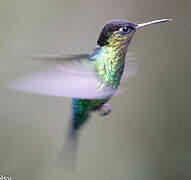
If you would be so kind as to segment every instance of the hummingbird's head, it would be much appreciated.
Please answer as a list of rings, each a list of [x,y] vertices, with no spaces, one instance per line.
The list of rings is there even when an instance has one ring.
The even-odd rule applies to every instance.
[[[154,24],[171,21],[171,19],[163,19],[159,20],[156,20],[145,23],[139,24],[135,24],[126,20],[114,20],[107,23],[103,28],[101,32],[98,40],[97,43],[100,46],[108,45],[113,46],[128,45],[130,42],[133,36],[136,31],[137,30],[149,25]]]
[[[97,43],[100,46],[108,45],[112,46],[127,45],[129,44],[136,30],[136,24],[130,22],[125,20],[114,20],[109,22],[108,22],[103,28],[101,32],[98,40]]]

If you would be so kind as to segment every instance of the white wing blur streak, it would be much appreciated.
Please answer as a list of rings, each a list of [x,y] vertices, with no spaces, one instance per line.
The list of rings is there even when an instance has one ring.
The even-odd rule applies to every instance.
[[[51,64],[54,65],[53,68],[40,72],[36,72],[29,74],[14,81],[5,86],[10,89],[31,93],[35,93],[40,94],[53,96],[66,97],[86,99],[101,99],[110,97],[114,94],[116,90],[110,86],[106,86],[103,88],[99,88],[102,83],[101,79],[97,75],[95,67],[95,61],[90,59],[89,58],[89,54],[83,54],[79,55],[65,56],[60,55],[38,56],[33,56],[32,59],[39,59]],[[137,67],[134,55],[130,54],[126,62],[125,69],[122,77],[122,81],[128,77],[135,76],[136,72],[136,67]],[[121,90],[118,90],[117,93],[118,94]]]
[[[127,79],[132,78],[136,76],[138,72],[139,65],[137,57],[135,54],[130,52],[129,54],[128,52],[125,62],[125,66],[124,71],[122,76],[121,81],[125,81]]]
[[[97,76],[97,72],[95,70],[94,61],[88,61],[84,63],[81,61],[74,61],[67,62],[62,65],[58,65],[50,69],[40,72],[32,73],[18,79],[8,84],[6,87],[15,90],[27,92],[54,96],[67,97],[75,98],[92,99],[100,99],[107,98],[113,95],[115,91],[114,89],[108,86],[104,88],[99,88],[100,83],[102,83],[100,78]]]

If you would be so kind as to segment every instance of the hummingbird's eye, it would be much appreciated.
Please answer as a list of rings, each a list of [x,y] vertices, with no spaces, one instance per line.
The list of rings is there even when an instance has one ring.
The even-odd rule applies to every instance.
[[[128,26],[123,26],[125,27],[121,27],[119,30],[119,31],[123,31],[123,32],[127,33],[131,32],[132,28]]]

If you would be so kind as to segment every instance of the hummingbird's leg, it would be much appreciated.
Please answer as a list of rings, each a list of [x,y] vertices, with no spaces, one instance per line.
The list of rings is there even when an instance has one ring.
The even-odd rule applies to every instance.
[[[108,103],[103,104],[99,110],[98,109],[98,114],[101,116],[105,116],[111,113],[112,109],[112,104],[110,102],[106,102]]]

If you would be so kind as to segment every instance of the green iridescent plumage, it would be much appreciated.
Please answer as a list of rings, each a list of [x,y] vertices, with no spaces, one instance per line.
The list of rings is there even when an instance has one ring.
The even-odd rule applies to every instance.
[[[91,112],[96,110],[100,108],[103,104],[107,102],[108,99],[93,100],[83,99],[73,98],[72,103],[72,107],[73,113],[72,115],[73,129],[77,130],[78,129],[87,121],[89,117]]]
[[[98,75],[100,76],[103,81],[103,83],[101,86],[108,84],[112,85],[116,90],[120,83],[121,76],[123,72],[124,69],[125,59],[126,52],[120,47],[122,46],[112,47],[107,46],[100,48],[100,50],[92,57],[96,62],[96,67]],[[88,120],[89,117],[91,112],[100,109],[103,104],[107,102],[110,98],[105,99],[101,99],[97,100],[93,99],[79,99],[75,98],[74,100],[73,98],[73,109],[72,120],[74,129],[77,129]],[[124,54],[121,54],[123,50]]]

